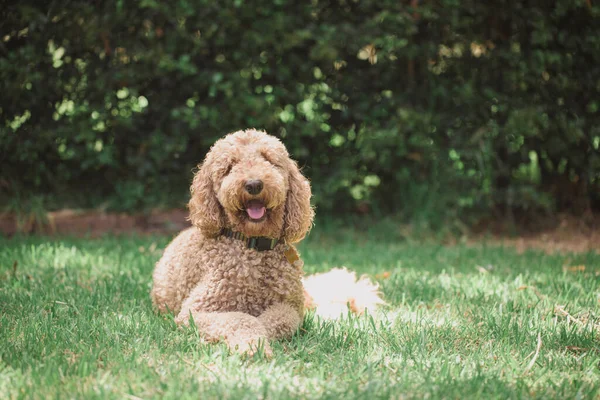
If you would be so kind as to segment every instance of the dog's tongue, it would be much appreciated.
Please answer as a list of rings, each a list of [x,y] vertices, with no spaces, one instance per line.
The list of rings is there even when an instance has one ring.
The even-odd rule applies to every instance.
[[[257,204],[253,204],[248,206],[246,210],[249,217],[256,220],[261,219],[265,214],[266,210],[265,206]]]

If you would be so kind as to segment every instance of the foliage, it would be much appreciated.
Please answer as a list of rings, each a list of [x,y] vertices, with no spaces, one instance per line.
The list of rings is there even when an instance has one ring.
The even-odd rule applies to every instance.
[[[600,205],[600,101],[600,37],[597,30],[600,7],[594,2],[569,0],[541,1],[364,1],[342,0],[299,2],[280,0],[274,2],[185,0],[175,1],[35,2],[30,0],[13,3],[0,9],[0,117],[0,154],[3,172],[0,188],[5,196],[44,195],[49,207],[82,206],[132,211],[162,204],[184,204],[191,171],[214,141],[224,133],[247,127],[262,128],[281,137],[313,182],[316,203],[322,211],[395,211],[416,218],[445,220],[497,210],[586,210]]]

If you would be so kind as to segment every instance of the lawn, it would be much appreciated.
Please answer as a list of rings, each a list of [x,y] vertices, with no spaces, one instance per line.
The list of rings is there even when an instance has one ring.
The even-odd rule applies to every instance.
[[[170,238],[164,237],[107,237],[100,239],[64,239],[30,238],[0,239],[0,398],[250,398],[427,398],[598,398],[600,394],[600,255],[594,253],[553,255],[532,251],[520,255],[510,248],[460,245],[451,247],[396,238],[394,234],[345,231],[315,230],[300,248],[308,273],[343,265],[377,279],[390,306],[379,313],[332,322],[321,321],[309,314],[301,330],[290,340],[273,343],[274,359],[231,357],[223,345],[204,345],[194,328],[177,329],[171,317],[154,314],[149,297],[152,268]]]

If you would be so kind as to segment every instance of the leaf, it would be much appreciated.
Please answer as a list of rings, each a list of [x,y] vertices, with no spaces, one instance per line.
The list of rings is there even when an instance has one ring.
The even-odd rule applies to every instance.
[[[372,64],[378,63],[377,62],[377,53],[376,49],[372,44],[368,44],[361,49],[359,51],[357,57],[362,60],[367,60]]]
[[[384,279],[388,279],[391,275],[391,272],[387,271],[385,271],[381,273],[375,275],[375,278],[380,280]]]
[[[584,265],[578,265],[574,266],[563,266],[563,271],[568,272],[576,273],[579,272],[583,272],[586,270],[586,266]]]

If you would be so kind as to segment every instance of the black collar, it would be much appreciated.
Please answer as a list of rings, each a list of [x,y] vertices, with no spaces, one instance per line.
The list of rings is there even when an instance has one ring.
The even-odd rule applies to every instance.
[[[247,237],[243,234],[239,232],[236,232],[228,228],[226,228],[221,231],[221,235],[231,238],[237,239],[243,241],[249,249],[253,249],[258,251],[262,251],[273,250],[280,240],[272,238],[264,237]]]

